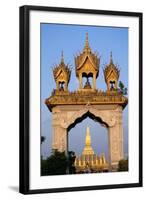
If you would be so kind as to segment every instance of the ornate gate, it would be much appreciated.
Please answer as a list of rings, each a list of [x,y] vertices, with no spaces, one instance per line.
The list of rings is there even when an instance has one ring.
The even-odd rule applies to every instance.
[[[81,118],[85,115],[90,115],[94,118],[100,119],[99,122],[105,125],[108,130],[109,153],[110,161],[110,165],[115,166],[118,164],[119,160],[123,159],[123,129],[122,116],[123,110],[127,104],[128,100],[119,90],[117,86],[118,81],[120,72],[113,62],[112,55],[111,53],[109,65],[105,66],[104,73],[105,81],[107,85],[107,91],[102,91],[96,88],[96,80],[98,76],[99,70],[100,59],[97,55],[92,53],[88,40],[88,36],[87,34],[85,45],[82,53],[75,57],[76,75],[79,80],[79,88],[75,91],[71,93],[68,89],[68,84],[70,79],[71,71],[68,65],[65,65],[64,61],[63,54],[62,55],[60,64],[56,66],[53,70],[54,78],[56,82],[56,89],[52,93],[52,94],[45,102],[47,106],[52,113],[53,139],[52,148],[62,152],[63,151],[67,151],[68,143],[68,130],[77,120]],[[86,77],[86,82],[83,86],[82,79],[83,77]],[[89,76],[93,79],[92,83],[89,82]]]

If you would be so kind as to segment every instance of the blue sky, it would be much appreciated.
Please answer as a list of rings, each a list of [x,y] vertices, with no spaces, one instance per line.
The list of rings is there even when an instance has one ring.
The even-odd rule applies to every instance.
[[[40,40],[41,44],[41,135],[46,136],[46,141],[42,145],[42,155],[45,157],[49,156],[51,152],[52,133],[51,120],[51,113],[48,109],[44,103],[45,99],[51,95],[52,90],[56,88],[55,82],[53,77],[52,68],[55,64],[59,64],[61,57],[61,52],[64,51],[64,59],[66,64],[69,63],[72,68],[71,78],[69,84],[69,90],[72,91],[77,90],[79,86],[78,80],[75,75],[75,68],[74,57],[77,53],[82,52],[85,42],[86,33],[88,32],[89,42],[91,48],[93,52],[98,52],[99,56],[101,57],[99,75],[97,79],[97,88],[99,89],[106,90],[106,85],[104,80],[103,71],[104,66],[109,63],[110,53],[112,51],[114,64],[118,64],[120,71],[120,79],[128,89],[128,28],[101,27],[97,26],[64,25],[62,24],[41,24],[41,36]],[[88,118],[75,126],[69,133],[69,150],[75,151],[77,155],[81,154],[84,146],[85,135],[86,131],[86,126],[89,125],[91,134],[92,144],[95,153],[99,154],[103,152],[108,158],[108,145],[107,130],[98,123]],[[126,156],[128,152],[128,105],[123,112],[124,134],[124,150]]]

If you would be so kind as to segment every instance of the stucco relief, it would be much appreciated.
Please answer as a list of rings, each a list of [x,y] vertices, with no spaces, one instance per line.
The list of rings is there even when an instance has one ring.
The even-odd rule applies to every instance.
[[[98,117],[105,123],[110,127],[114,126],[116,122],[116,119],[113,112],[113,115],[112,112],[107,110],[108,111],[101,111],[100,109],[100,111],[94,108],[94,109],[89,106],[90,107],[86,107],[78,111],[72,112],[71,115],[61,115],[58,117],[56,118],[60,121],[57,122],[61,124],[60,125],[64,128],[67,128],[72,124],[74,123],[76,119],[80,118],[85,114],[88,112],[89,112],[95,116],[96,117]]]

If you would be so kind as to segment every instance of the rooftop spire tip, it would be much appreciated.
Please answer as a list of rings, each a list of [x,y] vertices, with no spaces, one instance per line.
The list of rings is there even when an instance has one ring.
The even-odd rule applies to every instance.
[[[64,56],[63,51],[62,49],[61,56],[61,62],[64,63]]]

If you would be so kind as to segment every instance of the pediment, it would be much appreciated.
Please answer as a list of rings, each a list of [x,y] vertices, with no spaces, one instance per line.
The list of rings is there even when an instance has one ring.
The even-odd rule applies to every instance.
[[[111,70],[110,70],[107,76],[107,79],[117,79],[117,74],[113,69]]]
[[[94,71],[98,69],[96,67],[92,60],[91,56],[87,55],[83,58],[83,59],[81,63],[80,64],[77,69],[80,70],[81,69],[85,69],[89,71],[91,70],[95,70]]]
[[[66,74],[64,70],[62,69],[61,69],[57,72],[56,77],[58,79],[65,79],[66,78]]]

